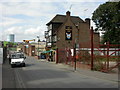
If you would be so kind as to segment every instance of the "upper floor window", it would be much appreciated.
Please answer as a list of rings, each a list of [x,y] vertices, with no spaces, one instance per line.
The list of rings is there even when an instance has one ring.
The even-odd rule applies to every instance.
[[[51,24],[47,27],[49,31],[50,30],[52,29],[52,24]]]
[[[50,24],[50,29],[52,29],[52,24]]]
[[[52,31],[50,29],[49,34],[50,37],[52,35]]]
[[[72,30],[72,26],[66,26],[65,29],[68,30]]]
[[[57,40],[57,36],[53,36],[53,42],[56,42]]]
[[[48,31],[45,31],[45,38],[48,38]]]

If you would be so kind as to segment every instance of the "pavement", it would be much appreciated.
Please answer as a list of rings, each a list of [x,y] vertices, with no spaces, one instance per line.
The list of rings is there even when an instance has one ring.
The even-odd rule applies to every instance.
[[[118,79],[119,74],[117,73],[106,73],[98,71],[92,71],[88,69],[76,68],[78,69],[74,70],[74,67],[64,64],[59,63],[57,64],[54,62],[48,62],[47,60],[43,59],[39,59],[39,61],[45,61],[59,67],[63,69],[65,69],[73,72],[82,74],[83,75],[94,77],[102,79],[116,82],[120,82],[119,77]]]

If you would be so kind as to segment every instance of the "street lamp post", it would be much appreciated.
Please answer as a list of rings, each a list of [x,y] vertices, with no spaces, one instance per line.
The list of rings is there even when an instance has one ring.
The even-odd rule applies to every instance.
[[[46,41],[46,46],[47,48],[47,44],[48,36],[48,31],[45,31],[45,35]]]
[[[38,60],[39,58],[39,44],[40,40],[39,36],[37,36],[38,40]]]

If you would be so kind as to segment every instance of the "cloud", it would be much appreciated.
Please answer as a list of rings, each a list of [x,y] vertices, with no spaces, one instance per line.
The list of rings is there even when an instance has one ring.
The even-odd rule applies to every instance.
[[[1,0],[1,2],[105,2],[105,1],[109,1],[109,0],[44,0],[44,1],[43,0],[11,0],[9,1],[9,0]],[[111,1],[111,0],[110,1]]]
[[[16,41],[20,41],[25,40],[23,39],[29,40],[37,38],[37,36],[40,36],[41,41],[42,40],[46,39],[44,37],[44,28],[43,30],[41,26],[35,27],[30,27],[22,26],[24,27],[18,26],[20,27],[16,26],[13,26],[15,27],[11,27],[3,31],[5,32],[1,33],[2,36],[2,33],[4,37],[3,38],[7,40],[8,35],[11,34],[15,34]]]
[[[15,27],[11,27],[5,30],[4,29],[4,34],[8,35],[9,34],[23,34],[23,29],[22,31],[23,27],[13,26]]]
[[[2,21],[0,22],[0,26],[5,27],[15,24],[19,23],[23,23],[24,21],[25,20],[18,19],[7,17],[2,17]]]
[[[83,19],[87,18],[91,18],[92,16],[92,14],[97,7],[104,2],[98,2],[100,3],[96,2],[86,2],[88,3],[84,2],[80,2],[80,3],[75,2],[73,3],[63,3],[61,7],[64,9],[64,12],[68,10],[72,11],[71,12],[71,15],[76,16],[78,16]],[[70,7],[71,7],[71,8],[70,9]]]
[[[50,13],[51,13],[55,11],[56,11],[55,5],[54,7],[52,4],[48,3],[44,3],[40,2],[40,3],[33,2],[32,4],[32,2],[24,3],[26,2],[22,3],[23,2],[18,3],[14,2],[15,3],[9,2],[11,3],[1,3],[0,6],[1,6],[0,11],[1,11],[3,16],[8,15],[14,15],[19,14],[23,15],[21,14],[28,16],[40,16],[38,17],[43,16],[48,16]],[[48,11],[49,13],[48,15],[48,13]]]
[[[28,35],[29,32],[29,35],[34,35],[40,33],[40,27],[36,27],[38,28],[29,28],[25,30],[25,35]]]
[[[89,2],[84,2],[85,0],[63,0],[65,1],[59,0],[44,0],[44,2],[40,1],[26,0],[10,0],[12,1],[6,0],[1,0],[0,7],[0,12],[2,12],[0,15],[0,19],[3,21],[0,21],[0,28],[1,26],[3,30],[0,29],[0,34],[1,32],[4,36],[5,37],[10,34],[13,33],[15,34],[16,40],[17,41],[21,41],[25,39],[32,39],[39,35],[42,40],[44,39],[44,31],[46,31],[47,30],[46,25],[56,14],[64,14],[65,16],[66,11],[69,10],[71,5],[72,5],[71,10],[70,10],[72,15],[82,17],[83,20],[86,17],[91,17],[93,11],[98,7],[100,3],[93,2],[91,2],[96,0],[87,0]],[[85,12],[84,11],[85,9],[89,9]],[[5,32],[2,32],[3,31]]]

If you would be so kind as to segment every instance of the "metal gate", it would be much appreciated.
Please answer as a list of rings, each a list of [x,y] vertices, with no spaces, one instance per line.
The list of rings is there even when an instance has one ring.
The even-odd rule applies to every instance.
[[[94,48],[94,57],[93,55],[94,59],[93,57],[94,63],[94,69],[99,70],[103,72],[108,72],[115,68],[117,69],[119,64],[120,64],[119,62],[120,60],[120,48],[119,47],[120,45],[117,45],[109,44],[109,41],[107,44],[101,45],[100,44],[100,48]]]
[[[76,68],[82,68],[94,70],[105,72],[108,72],[115,68],[117,68],[120,64],[120,45],[111,44],[108,42],[105,44],[101,44],[95,45],[94,41],[93,40],[94,36],[93,38],[93,29],[91,29],[91,41],[88,46],[90,47],[86,48],[82,48],[80,43],[78,48],[77,48],[73,46],[75,48],[61,48],[63,49],[58,48],[57,51],[57,63],[62,63],[73,66],[75,69],[76,71]],[[73,44],[76,45],[76,44],[77,43]],[[85,43],[87,42],[83,42]],[[86,44],[82,44],[84,45]]]

